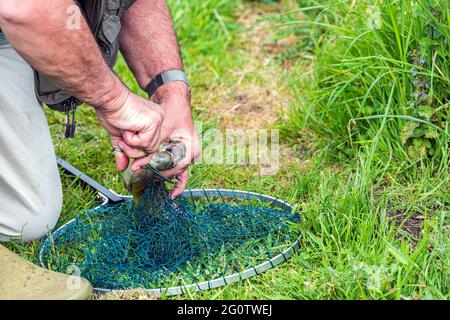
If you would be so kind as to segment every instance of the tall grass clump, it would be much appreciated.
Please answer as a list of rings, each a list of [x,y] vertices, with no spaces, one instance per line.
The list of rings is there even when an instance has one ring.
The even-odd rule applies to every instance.
[[[447,0],[322,1],[297,0],[305,19],[293,19],[286,15],[280,19],[280,28],[299,35],[299,59],[288,78],[294,99],[286,121],[281,126],[283,138],[292,144],[312,139],[317,146],[310,173],[299,170],[297,184],[294,188],[304,219],[304,236],[298,262],[301,271],[289,277],[304,286],[288,288],[297,298],[366,299],[446,299],[449,295],[448,273],[449,185],[448,165],[450,78],[450,6]]]
[[[311,71],[291,78],[292,88],[307,86],[307,91],[303,89],[291,114],[291,122],[285,128],[286,134],[292,138],[300,129],[312,128],[326,138],[333,150],[338,150],[340,155],[355,156],[361,147],[375,147],[381,154],[388,155],[413,166],[434,162],[439,170],[446,167],[448,155],[448,119],[450,92],[450,14],[448,0],[425,0],[409,1],[405,0],[367,1],[321,1],[299,0],[299,4],[306,16],[304,21],[289,21],[284,24],[290,28],[307,28],[310,33],[302,39],[305,44],[304,50],[310,50],[314,55]]]

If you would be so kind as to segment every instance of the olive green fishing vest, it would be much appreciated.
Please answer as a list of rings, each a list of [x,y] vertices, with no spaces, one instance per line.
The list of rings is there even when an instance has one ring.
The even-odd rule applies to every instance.
[[[89,26],[107,64],[112,68],[116,62],[119,49],[119,34],[121,27],[120,18],[125,11],[133,4],[135,0],[78,0],[77,2]],[[76,125],[75,116],[75,109],[83,102],[78,99],[63,91],[54,84],[44,75],[35,70],[35,89],[38,100],[42,103],[44,103],[54,110],[65,112],[67,117],[65,137],[74,137]],[[72,119],[69,118],[72,114]]]

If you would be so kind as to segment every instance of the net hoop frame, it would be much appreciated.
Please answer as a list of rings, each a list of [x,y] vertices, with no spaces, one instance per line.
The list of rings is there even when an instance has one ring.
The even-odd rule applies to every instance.
[[[182,295],[189,292],[204,291],[225,286],[229,284],[237,282],[256,276],[277,266],[289,259],[300,247],[301,234],[300,233],[291,246],[270,259],[246,270],[229,275],[202,282],[164,288],[141,288],[119,289],[94,288],[94,292],[102,294],[113,293],[129,293],[137,290],[146,294],[150,294],[159,297],[163,295],[168,296]],[[184,191],[180,197],[186,198],[205,197],[231,197],[240,199],[257,200],[268,203],[282,209],[293,211],[300,215],[293,206],[284,201],[277,198],[262,194],[253,192],[228,189],[189,189]],[[51,245],[60,235],[64,233],[67,227],[76,222],[76,218],[70,220],[51,233],[49,233],[41,245],[39,251],[38,260],[41,267],[47,268],[44,262],[44,255]],[[110,204],[109,199],[99,192],[100,197],[103,199],[103,203],[93,209],[99,209]],[[131,196],[117,195],[125,200],[132,199]]]

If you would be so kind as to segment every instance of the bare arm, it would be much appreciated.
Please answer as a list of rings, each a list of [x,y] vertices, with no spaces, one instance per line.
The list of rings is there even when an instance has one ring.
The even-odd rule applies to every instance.
[[[97,115],[103,127],[110,133],[112,144],[116,146],[124,146],[145,151],[150,154],[158,150],[160,139],[161,124],[164,114],[159,105],[139,97],[128,90],[106,64],[84,18],[80,15],[80,27],[73,29],[67,27],[68,9],[75,4],[73,0],[55,0],[49,1],[27,0],[0,0],[0,26],[14,49],[30,64],[67,92],[88,103],[96,108]],[[116,162],[118,170],[124,170],[128,164],[127,155],[115,152]]]
[[[0,25],[8,40],[20,55],[38,70],[49,77],[52,81],[64,90],[95,107],[105,106],[125,92],[126,88],[107,66],[103,59],[96,43],[83,16],[80,17],[80,28],[68,29],[67,22],[69,17],[68,8],[75,5],[74,0],[58,0],[46,1],[24,0],[0,0]]]
[[[183,70],[183,66],[179,51],[177,40],[169,10],[165,0],[138,0],[127,11],[122,18],[122,30],[120,34],[120,38],[121,50],[129,66],[136,78],[141,88],[145,88],[156,75],[164,71],[171,69]],[[158,98],[167,95],[175,94],[184,95],[185,99],[189,99],[188,91],[183,83],[175,83],[160,88],[155,95]]]
[[[141,88],[145,88],[157,74],[170,69],[183,69],[182,61],[170,13],[165,0],[137,0],[127,11],[121,19],[122,25],[120,36],[121,50],[130,68],[134,74]],[[187,154],[185,160],[175,168],[166,172],[166,176],[177,176],[178,182],[172,191],[172,197],[180,195],[183,191],[188,181],[187,169],[194,159],[200,155],[200,143],[195,131],[190,105],[190,93],[184,82],[174,81],[160,87],[152,98],[156,102],[160,104],[166,113],[161,129],[161,138],[175,138],[183,141],[187,147]],[[132,166],[138,167],[149,160],[143,158],[135,161]],[[139,153],[134,155],[138,157]]]

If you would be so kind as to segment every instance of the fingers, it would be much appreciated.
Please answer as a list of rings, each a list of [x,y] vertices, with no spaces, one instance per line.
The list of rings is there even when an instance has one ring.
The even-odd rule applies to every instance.
[[[178,176],[183,172],[190,166],[191,162],[189,160],[185,161],[187,160],[183,161],[173,168],[168,170],[162,171],[159,173],[165,177],[170,178],[171,178],[175,176]]]
[[[129,163],[128,157],[122,153],[115,151],[117,152],[114,152],[116,162],[116,166],[117,170],[121,172],[125,170],[128,166],[128,161]]]
[[[171,192],[170,197],[172,199],[174,199],[179,196],[183,193],[187,185],[188,181],[188,174],[187,170],[185,171],[184,171],[177,176],[177,180]]]
[[[103,127],[109,132],[112,137],[116,137],[112,144],[118,147],[119,137],[123,143],[120,145],[124,150],[126,155],[131,158],[141,158],[157,151],[160,142],[161,126],[164,116],[164,111],[159,105],[144,99],[132,93],[128,93],[125,101],[119,109],[106,112],[102,109],[97,109],[97,115]],[[116,152],[117,168],[122,168],[125,162],[124,157]],[[137,152],[140,149],[147,152]],[[124,148],[125,145],[130,148]]]
[[[116,164],[118,171],[123,171],[128,167],[129,159],[128,161],[128,156],[123,152],[118,151],[114,151],[114,153]],[[123,141],[120,137],[112,136],[111,137],[111,142],[113,147],[120,147],[123,145]]]
[[[143,158],[149,156],[150,152],[139,149],[133,148],[126,144],[127,143],[122,143],[120,146],[123,150],[126,155],[130,158],[135,159]]]
[[[201,147],[197,136],[188,138],[179,136],[172,139],[177,140],[184,142],[186,146],[186,154],[185,158],[180,161],[174,168],[161,172],[162,175],[166,177],[171,177],[178,176],[182,172],[186,170],[193,162],[197,160],[201,153]]]
[[[148,101],[137,96],[132,96],[135,98],[130,101],[132,108],[121,115],[122,126],[126,122],[126,126],[122,127],[122,135],[126,143],[132,148],[143,149],[154,152],[160,141],[161,126],[164,118],[164,112],[160,106],[150,101]]]
[[[148,150],[151,154],[156,151],[159,143],[159,134],[160,130],[159,127],[155,129],[143,132],[136,132],[125,130],[121,133],[126,144],[131,148]]]
[[[147,164],[151,161],[152,157],[152,155],[150,155],[145,157],[139,158],[134,160],[131,166],[131,170],[134,171],[138,170],[139,169],[143,166]]]

